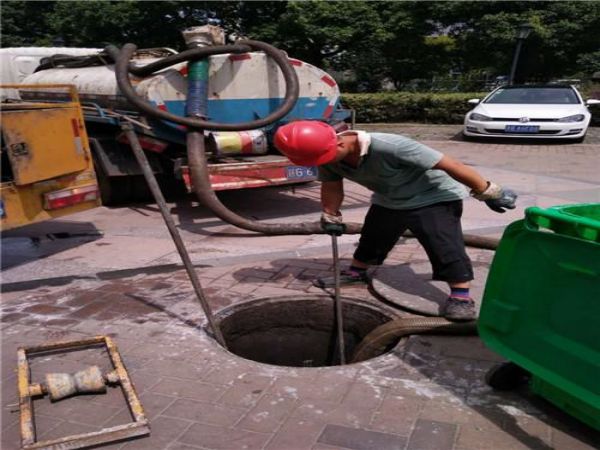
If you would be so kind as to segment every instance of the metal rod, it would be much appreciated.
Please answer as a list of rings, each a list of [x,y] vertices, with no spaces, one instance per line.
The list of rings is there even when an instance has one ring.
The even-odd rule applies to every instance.
[[[340,268],[338,250],[337,239],[337,235],[331,235],[334,271],[334,298],[337,329],[338,346],[340,355],[340,365],[346,365],[343,320],[342,303],[340,293]]]
[[[193,288],[207,318],[210,327],[217,341],[225,348],[227,348],[224,337],[214,319],[209,305],[203,293],[201,285],[180,235],[173,220],[168,210],[164,197],[152,170],[148,160],[130,123],[123,123],[121,127],[125,133],[132,148],[150,189],[160,210],[162,216],[184,265]]]

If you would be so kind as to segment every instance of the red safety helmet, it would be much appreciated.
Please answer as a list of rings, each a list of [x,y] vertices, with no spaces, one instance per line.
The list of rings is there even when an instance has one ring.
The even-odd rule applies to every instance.
[[[274,136],[274,143],[277,149],[285,155],[295,164],[305,166],[317,166],[329,163],[337,156],[337,136],[334,128],[325,123],[317,121],[295,121],[279,127]]]

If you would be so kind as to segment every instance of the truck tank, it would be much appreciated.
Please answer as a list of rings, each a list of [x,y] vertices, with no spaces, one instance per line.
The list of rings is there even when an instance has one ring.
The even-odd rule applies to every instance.
[[[266,116],[280,104],[284,96],[285,84],[279,69],[265,54],[258,52],[215,55],[209,58],[209,83],[208,114],[211,121],[232,123],[243,122]],[[72,84],[76,86],[82,102],[90,102],[106,108],[125,110],[132,110],[125,98],[118,92],[113,65],[78,68],[57,68],[42,70],[26,77],[23,82],[29,84]],[[335,119],[336,111],[340,110],[340,93],[337,82],[324,71],[312,65],[299,60],[289,58],[297,73],[300,84],[300,95],[295,106],[282,121],[298,119]],[[132,78],[138,94],[159,108],[180,115],[184,115],[187,90],[186,74],[187,66],[183,63],[146,78]],[[153,62],[156,58],[136,59],[134,64],[143,65]],[[59,94],[50,89],[43,93],[47,98]],[[38,99],[41,93],[35,92]]]
[[[96,53],[102,49],[90,48],[50,47],[13,47],[0,49],[0,84],[16,84],[21,83],[24,78],[33,73],[42,58],[57,54],[76,56],[81,56]],[[0,100],[4,101],[8,99],[19,100],[18,90],[12,89],[3,89],[0,93]]]

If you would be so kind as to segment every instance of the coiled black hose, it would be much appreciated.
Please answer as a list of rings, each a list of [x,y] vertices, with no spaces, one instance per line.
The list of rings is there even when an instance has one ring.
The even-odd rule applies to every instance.
[[[115,46],[110,46],[105,49],[116,61],[115,72],[118,85],[122,93],[136,108],[145,113],[163,120],[169,121],[197,129],[221,131],[238,131],[262,128],[282,118],[294,107],[299,95],[299,84],[297,75],[284,53],[274,47],[262,42],[250,40],[242,40],[235,46],[202,47],[168,57],[162,60],[134,70],[138,74],[149,75],[155,71],[175,64],[181,61],[198,59],[211,55],[227,53],[242,53],[249,50],[263,51],[274,60],[281,70],[286,84],[286,89],[283,102],[275,111],[263,118],[251,121],[233,124],[227,123],[212,122],[196,118],[181,116],[157,109],[152,105],[139,97],[131,84],[129,77],[131,70],[129,61],[137,47],[133,44],[126,44],[119,53]]]

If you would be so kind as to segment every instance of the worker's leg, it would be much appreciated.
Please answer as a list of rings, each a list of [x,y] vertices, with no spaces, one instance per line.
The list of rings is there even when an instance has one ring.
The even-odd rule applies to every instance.
[[[399,238],[406,229],[402,219],[402,211],[393,210],[376,205],[371,205],[362,228],[360,240],[349,268],[342,271],[340,280],[342,285],[347,285],[368,282],[366,271],[371,265],[380,265],[397,242]],[[330,287],[334,281],[332,277],[316,279],[314,285],[321,287]]]
[[[371,205],[366,217],[361,231],[361,235],[358,246],[353,256],[352,265],[367,269],[370,265],[381,265],[400,237],[407,227],[403,219],[403,211],[390,209],[375,205]]]
[[[450,294],[444,309],[444,314],[447,318],[455,320],[470,320],[475,318],[475,305],[469,294],[470,282],[473,278],[473,269],[465,248],[460,220],[462,213],[462,201],[454,201],[441,203],[422,208],[411,210],[408,220],[410,229],[415,235],[424,248],[432,265],[433,279],[447,282],[450,287]]]

